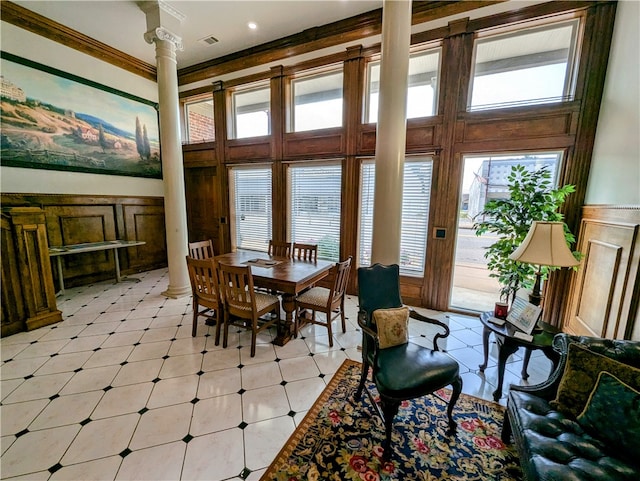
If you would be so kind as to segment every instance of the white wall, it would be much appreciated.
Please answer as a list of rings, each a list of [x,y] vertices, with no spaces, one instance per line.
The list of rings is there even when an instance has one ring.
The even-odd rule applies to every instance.
[[[617,7],[615,26],[602,104],[599,117],[588,186],[584,204],[640,205],[640,36],[640,3],[636,0],[621,0]]]
[[[0,37],[1,42],[0,47],[3,51],[106,85],[154,102],[158,102],[158,93],[156,83],[44,38],[5,22],[1,22]],[[152,196],[163,196],[163,180],[134,177],[117,176],[7,167],[0,167],[0,191],[8,193],[47,193],[70,194],[119,195]],[[148,46],[153,49],[153,45]]]

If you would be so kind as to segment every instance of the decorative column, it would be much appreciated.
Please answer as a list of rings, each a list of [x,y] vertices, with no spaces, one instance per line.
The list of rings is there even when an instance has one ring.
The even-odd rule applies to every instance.
[[[143,36],[148,43],[156,43],[157,78],[159,105],[159,115],[164,193],[165,226],[169,274],[169,285],[163,295],[173,298],[178,298],[191,294],[191,289],[185,259],[187,253],[188,233],[186,217],[186,203],[179,112],[179,102],[177,72],[176,49],[182,50],[182,39],[162,24],[178,25],[184,17],[179,13],[163,2],[144,2],[140,5],[147,17],[147,31]]]
[[[375,188],[371,263],[391,264],[400,262],[400,251],[403,187],[403,177],[406,137],[406,113],[411,17],[411,1],[403,0],[385,0],[383,6],[382,39],[380,77],[379,104],[376,140],[375,171]]]

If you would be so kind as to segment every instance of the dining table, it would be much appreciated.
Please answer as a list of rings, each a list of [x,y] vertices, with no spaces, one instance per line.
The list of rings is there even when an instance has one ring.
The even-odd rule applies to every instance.
[[[285,313],[285,319],[278,323],[278,332],[273,344],[284,346],[293,336],[294,328],[293,322],[296,308],[295,300],[297,295],[329,275],[329,271],[336,263],[324,260],[310,261],[279,256],[271,256],[264,252],[238,250],[238,251],[214,256],[218,262],[231,265],[250,265],[253,278],[254,286],[278,292],[282,297],[282,306]]]

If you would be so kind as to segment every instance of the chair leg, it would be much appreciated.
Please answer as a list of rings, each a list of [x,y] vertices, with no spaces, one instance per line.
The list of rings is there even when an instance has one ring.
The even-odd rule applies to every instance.
[[[254,319],[252,322],[252,331],[251,348],[250,357],[255,357],[257,338],[257,323]]]
[[[298,338],[300,309],[297,305],[295,310],[294,317],[294,329],[293,338]]]
[[[340,308],[342,327],[342,332],[345,333],[346,333],[346,322],[344,306],[344,295],[342,300]]]
[[[219,307],[216,310],[216,325],[215,342],[215,346],[219,345],[221,329],[221,325],[223,321],[222,316],[222,309],[223,308]]]
[[[327,325],[329,340],[329,347],[333,347],[332,326],[332,320],[331,311],[328,311],[326,314]]]
[[[369,368],[369,362],[363,359],[362,365],[361,378],[355,395],[355,399],[360,399],[361,396],[365,385],[368,374]]]
[[[447,431],[447,435],[454,435],[457,430],[457,424],[453,418],[453,409],[461,393],[462,389],[462,380],[459,375],[456,380],[452,384],[453,388],[451,397],[448,406],[447,410],[447,414],[449,421],[449,428]]]
[[[224,323],[223,344],[223,348],[227,348],[228,338],[229,318],[229,314],[225,309],[224,318]]]
[[[196,300],[194,298],[193,303],[193,318],[192,333],[192,337],[195,337],[197,332],[197,328],[198,308],[198,304]]]
[[[399,409],[400,401],[382,400],[381,403],[384,416],[385,434],[385,440],[383,446],[383,454],[382,459],[385,461],[390,461],[392,453],[391,445],[391,441],[393,426],[393,421]]]

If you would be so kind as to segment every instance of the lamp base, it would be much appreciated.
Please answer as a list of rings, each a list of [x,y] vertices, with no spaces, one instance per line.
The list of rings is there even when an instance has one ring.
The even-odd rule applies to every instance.
[[[540,306],[543,298],[541,295],[537,295],[533,293],[529,294],[529,302],[532,304],[536,306]]]

